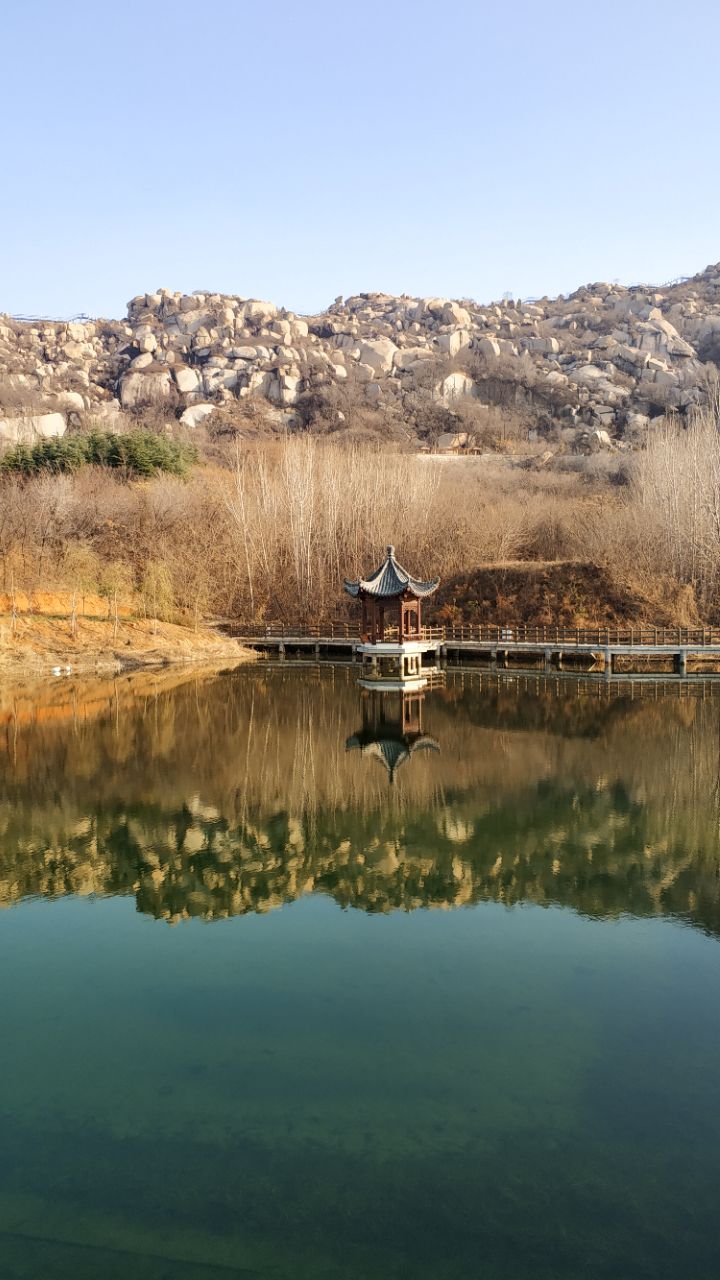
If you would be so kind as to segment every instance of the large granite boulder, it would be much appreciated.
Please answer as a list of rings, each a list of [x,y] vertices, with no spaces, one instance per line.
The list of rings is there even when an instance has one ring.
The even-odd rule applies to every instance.
[[[360,363],[369,367],[379,373],[388,373],[392,368],[397,349],[396,345],[388,338],[380,338],[362,343],[360,347]]]
[[[214,404],[206,403],[198,403],[186,408],[180,417],[180,423],[189,428],[193,429],[199,426],[215,411],[216,407]]]
[[[66,418],[62,413],[53,412],[44,414],[22,417],[10,417],[0,418],[0,439],[8,444],[31,443],[41,439],[49,439],[63,436],[67,428]]]
[[[173,368],[173,374],[177,387],[181,394],[186,395],[192,394],[198,390],[200,386],[200,379],[196,370],[188,367]]]
[[[469,375],[459,370],[450,374],[441,381],[437,388],[438,395],[446,405],[451,405],[457,401],[477,396],[477,388],[475,383]]]
[[[160,369],[152,371],[142,372],[133,371],[125,375],[120,381],[120,402],[124,409],[158,405],[170,400],[172,396],[172,376],[169,369]]]

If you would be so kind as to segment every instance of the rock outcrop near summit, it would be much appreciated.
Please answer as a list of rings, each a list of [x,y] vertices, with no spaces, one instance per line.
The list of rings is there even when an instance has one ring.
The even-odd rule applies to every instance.
[[[0,441],[15,442],[60,435],[70,426],[92,422],[110,429],[150,408],[193,429],[228,402],[253,399],[265,406],[269,421],[281,425],[312,421],[312,407],[339,393],[369,407],[411,420],[423,401],[451,410],[472,404],[480,415],[483,406],[522,407],[531,424],[588,425],[622,438],[669,409],[683,413],[706,398],[710,365],[720,360],[720,267],[718,263],[692,278],[661,287],[594,283],[566,297],[481,305],[466,299],[396,297],[377,293],[338,299],[322,314],[303,317],[268,302],[214,293],[179,294],[164,289],[132,299],[125,321],[93,320],[68,322],[0,317]]]

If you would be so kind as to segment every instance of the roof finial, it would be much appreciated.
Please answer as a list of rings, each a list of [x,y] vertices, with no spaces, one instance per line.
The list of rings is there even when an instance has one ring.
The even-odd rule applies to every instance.
[[[387,547],[387,551],[388,557],[394,557],[395,548],[393,544],[389,544]]]

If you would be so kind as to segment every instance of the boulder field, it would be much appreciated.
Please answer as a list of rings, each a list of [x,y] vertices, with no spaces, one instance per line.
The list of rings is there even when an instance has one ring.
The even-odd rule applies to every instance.
[[[60,435],[70,426],[89,421],[110,430],[146,409],[158,410],[192,429],[227,402],[252,398],[266,403],[270,421],[293,426],[300,406],[336,386],[376,409],[402,413],[425,397],[450,409],[470,400],[477,406],[522,404],[532,417],[570,427],[600,428],[615,438],[646,426],[651,418],[670,409],[684,413],[707,395],[709,363],[720,362],[720,262],[691,278],[662,286],[595,283],[566,296],[528,301],[508,298],[493,304],[368,293],[336,301],[316,316],[301,316],[268,302],[214,293],[179,294],[163,289],[131,299],[125,320],[39,320],[0,316],[0,441],[16,442]]]

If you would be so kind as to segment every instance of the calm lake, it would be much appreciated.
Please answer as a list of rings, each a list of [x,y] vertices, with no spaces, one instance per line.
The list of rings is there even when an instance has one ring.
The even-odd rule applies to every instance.
[[[580,1277],[716,1280],[720,1270],[720,681],[683,685],[458,672],[418,699],[362,694],[352,667],[281,668],[258,664],[221,675],[197,672],[55,682],[45,691],[0,692],[0,1068],[0,1277],[9,1280],[206,1280],[226,1276],[297,1280],[576,1280]]]

